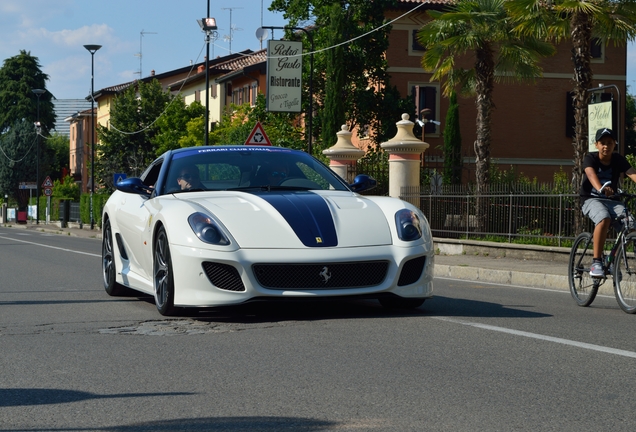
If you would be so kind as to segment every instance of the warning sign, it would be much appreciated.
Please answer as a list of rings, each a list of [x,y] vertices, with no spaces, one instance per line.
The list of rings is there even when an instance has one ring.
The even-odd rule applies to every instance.
[[[245,145],[263,145],[270,146],[272,145],[261,124],[257,122],[245,143]]]
[[[42,185],[43,188],[51,188],[53,187],[53,183],[50,177],[48,176],[47,176]]]

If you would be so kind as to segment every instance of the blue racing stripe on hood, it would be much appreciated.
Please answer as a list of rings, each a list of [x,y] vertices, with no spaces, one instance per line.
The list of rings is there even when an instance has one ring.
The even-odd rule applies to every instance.
[[[255,193],[274,207],[285,219],[305,246],[312,247],[330,247],[337,246],[338,241],[332,214],[324,199],[318,195],[307,191],[297,192],[276,192]]]

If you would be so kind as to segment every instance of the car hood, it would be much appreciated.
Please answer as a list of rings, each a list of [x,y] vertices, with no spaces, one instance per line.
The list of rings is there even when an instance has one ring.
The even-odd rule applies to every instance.
[[[241,248],[282,248],[374,246],[392,244],[391,231],[385,214],[379,206],[371,200],[350,192],[330,191],[285,191],[281,192],[235,193],[229,194],[217,193],[213,196],[200,194],[187,194],[175,195],[180,199],[204,208],[224,226]]]

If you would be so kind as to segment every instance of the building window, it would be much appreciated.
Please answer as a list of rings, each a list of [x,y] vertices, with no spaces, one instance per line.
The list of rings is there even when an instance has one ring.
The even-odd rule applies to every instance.
[[[411,97],[412,95],[416,107],[416,111],[413,118],[417,120],[424,120],[422,119],[441,121],[438,117],[439,109],[439,89],[437,85],[413,84],[411,86]],[[439,134],[439,130],[438,126],[431,122],[426,122],[424,132],[427,134]],[[423,115],[422,110],[426,109],[431,111]]]
[[[243,102],[243,90],[240,88],[236,89],[234,89],[232,93],[232,103],[236,105],[241,105]]]
[[[411,33],[411,47],[412,51],[417,52],[422,52],[422,53],[426,51],[425,47],[421,45],[418,41],[417,36],[419,29],[413,29]]]
[[[211,98],[216,98],[217,96],[217,85],[213,84],[210,88],[210,92]]]
[[[253,83],[251,86],[251,96],[250,100],[251,102],[251,106],[255,106],[256,104],[258,93],[258,87],[257,83]]]
[[[592,38],[590,43],[591,61],[594,62],[604,62],[604,51],[605,47],[601,39],[597,38]]]
[[[370,125],[368,124],[364,124],[360,129],[360,138],[363,139],[369,139],[370,137]]]

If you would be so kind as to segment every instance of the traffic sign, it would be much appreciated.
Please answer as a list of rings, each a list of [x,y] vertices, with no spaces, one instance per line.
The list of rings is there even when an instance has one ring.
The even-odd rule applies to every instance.
[[[50,177],[51,176],[47,176],[44,181],[42,185],[43,188],[51,188],[53,187],[53,183]]]
[[[44,195],[48,197],[48,196],[52,196],[52,188],[45,188],[44,191]]]
[[[37,187],[36,182],[20,182],[19,185],[19,189],[23,190],[26,189],[37,189]]]
[[[272,145],[262,126],[260,122],[257,122],[245,143],[245,145],[263,145],[270,146]]]

